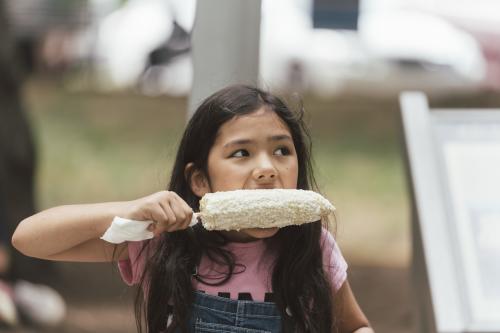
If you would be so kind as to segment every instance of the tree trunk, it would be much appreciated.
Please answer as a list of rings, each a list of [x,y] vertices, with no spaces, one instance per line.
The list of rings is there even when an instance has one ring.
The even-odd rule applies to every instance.
[[[10,238],[17,225],[22,219],[35,213],[34,189],[35,152],[31,133],[27,119],[23,111],[20,92],[21,84],[21,77],[15,64],[14,45],[10,35],[4,1],[0,0],[0,202],[0,217],[1,231],[4,235],[0,238],[10,244]],[[50,274],[46,269],[52,266],[45,261],[30,259],[12,250],[12,257],[11,278],[21,278],[33,281],[40,281],[41,276]]]

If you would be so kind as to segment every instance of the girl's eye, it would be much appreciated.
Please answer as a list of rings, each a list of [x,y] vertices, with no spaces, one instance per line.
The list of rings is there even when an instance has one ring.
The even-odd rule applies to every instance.
[[[248,151],[244,149],[241,149],[236,151],[229,157],[242,157],[249,156],[249,155]]]
[[[282,147],[275,150],[275,154],[281,156],[291,155],[290,154],[290,149],[289,149],[285,147]]]

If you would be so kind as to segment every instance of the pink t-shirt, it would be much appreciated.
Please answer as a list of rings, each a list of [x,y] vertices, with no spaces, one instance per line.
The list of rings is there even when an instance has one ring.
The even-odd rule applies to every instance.
[[[266,254],[266,247],[263,239],[254,242],[244,243],[231,242],[224,247],[234,253],[237,265],[231,278],[224,284],[220,286],[210,286],[193,279],[193,287],[208,294],[234,299],[260,301],[272,301],[271,275],[272,271],[271,266],[274,258]],[[322,252],[324,269],[328,276],[335,292],[340,288],[346,279],[347,273],[347,265],[333,237],[327,230],[323,229],[321,237]],[[139,255],[145,242],[128,242],[129,259],[119,261],[119,269],[123,280],[130,285],[137,284],[140,280],[145,263],[144,256]],[[224,268],[218,267],[204,255],[198,269],[198,274],[206,281],[211,283],[223,280]]]

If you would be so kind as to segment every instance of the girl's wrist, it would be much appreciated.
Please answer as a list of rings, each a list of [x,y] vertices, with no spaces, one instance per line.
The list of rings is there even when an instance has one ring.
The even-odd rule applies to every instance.
[[[115,202],[113,206],[110,211],[111,215],[111,218],[114,218],[116,216],[124,218],[131,218],[131,214],[132,210],[131,208],[133,201],[122,201],[118,202]]]
[[[115,217],[130,218],[130,205],[128,201],[124,201],[120,202],[112,202],[101,204],[99,205],[105,205],[101,207],[95,207],[101,212],[97,213],[100,217],[99,219],[101,222],[96,226],[97,230],[97,234],[101,235],[109,228],[112,222]]]
[[[114,210],[113,217],[117,216],[123,218],[133,220],[138,220],[138,213],[137,215],[138,207],[137,200],[133,200],[129,201],[117,202],[114,208]]]

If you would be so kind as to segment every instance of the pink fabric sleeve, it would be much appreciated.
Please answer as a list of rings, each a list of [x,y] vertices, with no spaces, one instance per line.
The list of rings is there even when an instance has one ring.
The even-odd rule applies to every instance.
[[[146,243],[147,242],[141,241],[137,242],[128,242],[128,250],[129,258],[118,262],[118,267],[122,278],[125,283],[129,285],[134,285],[139,283],[141,279],[145,266],[145,257],[147,252],[146,248],[143,252],[142,250]]]
[[[321,238],[321,244],[323,256],[323,263],[325,271],[329,277],[333,288],[335,293],[339,290],[347,278],[347,271],[348,265],[341,253],[339,248],[333,237],[327,229],[323,228]]]

